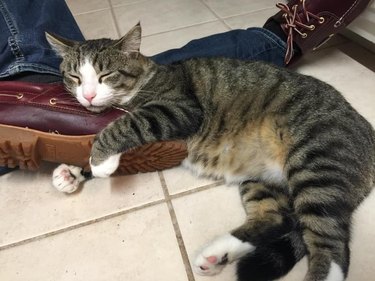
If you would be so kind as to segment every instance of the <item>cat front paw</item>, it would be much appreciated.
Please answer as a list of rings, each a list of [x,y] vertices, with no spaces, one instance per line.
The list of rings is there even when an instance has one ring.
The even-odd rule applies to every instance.
[[[81,174],[82,168],[74,166],[64,164],[60,164],[53,172],[52,179],[52,184],[58,191],[66,193],[72,193],[78,189],[80,183],[85,180],[84,176]]]
[[[100,163],[96,165],[93,164],[92,157],[90,157],[90,163],[92,175],[95,177],[99,177],[104,178],[108,177],[116,171],[119,165],[121,156],[123,154],[119,153],[111,156],[107,159]]]

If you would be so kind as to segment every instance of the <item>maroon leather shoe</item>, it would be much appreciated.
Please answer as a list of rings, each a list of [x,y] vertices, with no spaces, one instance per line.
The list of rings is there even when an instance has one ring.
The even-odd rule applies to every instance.
[[[11,81],[0,82],[0,122],[1,124],[38,130],[40,131],[64,135],[85,135],[96,134],[110,122],[124,114],[125,112],[117,109],[109,110],[99,114],[91,112],[82,107],[76,99],[66,91],[62,83],[48,84]]]
[[[293,47],[295,43],[300,49],[303,54],[311,50],[315,50],[325,43],[335,34],[341,31],[359,15],[367,6],[370,0],[290,0],[288,4],[280,3],[275,4],[281,10],[267,21],[273,20],[279,23],[282,29],[287,36],[287,52],[285,58],[285,63],[288,64],[295,59]]]
[[[101,113],[93,113],[81,106],[77,100],[66,91],[62,83],[48,84],[43,84],[13,81],[0,82],[0,166],[15,167],[30,169],[37,169],[41,161],[47,161],[72,165],[89,168],[88,161],[94,136],[104,128],[107,124],[126,113],[125,110],[115,108]],[[184,142],[161,142],[149,144],[129,151],[123,154],[118,173],[125,174],[154,171],[172,167],[178,165],[186,156],[186,147]]]

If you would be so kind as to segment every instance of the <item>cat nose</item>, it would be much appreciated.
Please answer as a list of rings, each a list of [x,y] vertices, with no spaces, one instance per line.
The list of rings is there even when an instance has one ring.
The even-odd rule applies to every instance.
[[[91,103],[91,101],[95,98],[96,94],[95,92],[87,92],[89,93],[84,93],[83,96],[85,99]]]

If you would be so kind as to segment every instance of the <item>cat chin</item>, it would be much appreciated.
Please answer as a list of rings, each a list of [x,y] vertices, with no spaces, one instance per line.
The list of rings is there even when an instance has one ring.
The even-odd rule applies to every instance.
[[[109,107],[103,106],[89,106],[85,108],[90,111],[95,113],[99,113],[102,112],[108,108]]]

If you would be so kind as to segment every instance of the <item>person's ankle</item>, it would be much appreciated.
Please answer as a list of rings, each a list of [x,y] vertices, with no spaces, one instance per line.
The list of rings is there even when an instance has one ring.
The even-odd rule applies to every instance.
[[[341,31],[357,17],[367,6],[370,0],[327,0],[323,1],[305,0],[289,0],[287,4],[281,3],[275,5],[281,10],[266,21],[264,27],[277,35],[287,43],[287,49],[285,57],[285,63],[286,65],[297,60],[301,55],[318,48],[328,41],[333,35]],[[296,47],[300,49],[300,53],[296,53]]]
[[[264,24],[263,28],[264,28],[278,36],[279,38],[287,44],[288,37],[284,31],[281,27],[280,23],[279,23],[275,20],[272,18],[271,18]],[[296,45],[293,46],[294,50],[294,56],[297,57],[301,56],[302,54],[300,48]]]

